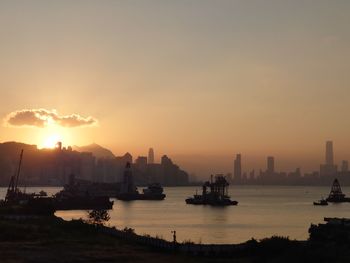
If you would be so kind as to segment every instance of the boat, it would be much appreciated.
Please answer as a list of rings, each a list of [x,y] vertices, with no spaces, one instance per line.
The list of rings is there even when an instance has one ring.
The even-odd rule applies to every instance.
[[[319,200],[315,202],[313,202],[314,205],[319,206],[327,206],[328,204],[327,200],[326,200],[322,198],[322,199]]]
[[[26,193],[25,191],[21,191],[18,186],[19,182],[21,167],[23,156],[23,151],[22,149],[20,156],[19,164],[15,174],[11,176],[5,199],[0,201],[0,216],[49,216],[54,215],[55,209],[52,203],[52,198],[48,197],[44,195],[42,190],[39,194],[33,193]]]
[[[350,202],[350,198],[345,196],[345,195],[342,191],[338,179],[334,179],[330,193],[327,199],[325,200],[328,202],[339,203],[346,202]]]
[[[121,183],[120,191],[116,196],[117,199],[125,201],[140,200],[163,200],[167,196],[163,193],[163,189],[159,183],[154,183],[150,184],[147,188],[143,189],[143,193],[139,193],[139,192],[133,181],[133,177],[131,167],[131,163],[127,162],[124,173],[123,177],[123,181]]]
[[[224,206],[238,205],[238,202],[229,198],[228,193],[228,188],[229,184],[225,177],[221,175],[216,175],[213,183],[213,176],[211,176],[211,180],[204,183],[202,187],[202,194],[200,195],[196,194],[192,197],[190,197],[185,200],[187,204],[198,205]],[[209,193],[208,191],[209,188]]]
[[[56,210],[88,210],[92,209],[101,210],[108,210],[112,209],[114,202],[109,200],[109,197],[107,196],[94,195],[93,192],[86,191],[82,191],[80,187],[78,182],[75,181],[75,175],[70,175],[69,183],[64,186],[64,189],[59,192],[53,196],[53,203]]]
[[[159,183],[151,183],[147,188],[143,189],[143,194],[141,195],[144,199],[145,200],[163,200],[166,196],[163,192],[164,190]]]

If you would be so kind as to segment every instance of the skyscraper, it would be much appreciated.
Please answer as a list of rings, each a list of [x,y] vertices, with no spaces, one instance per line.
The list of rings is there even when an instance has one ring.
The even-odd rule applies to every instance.
[[[154,152],[153,148],[150,148],[148,154],[148,162],[149,164],[153,164],[154,162]]]
[[[333,148],[333,142],[331,141],[327,141],[326,144],[326,165],[334,165]]]
[[[234,180],[236,181],[240,181],[241,179],[242,174],[241,163],[241,154],[237,154],[236,157],[236,159],[234,161]]]
[[[323,176],[335,176],[337,173],[337,167],[334,163],[333,148],[333,142],[331,141],[326,141],[325,163],[326,164],[321,164],[320,169],[320,175]]]
[[[268,156],[267,159],[267,173],[271,175],[272,174],[275,172],[274,163],[274,157],[272,156]]]
[[[347,160],[343,160],[342,162],[341,171],[344,172],[348,172],[349,170],[348,168],[349,164],[348,166],[348,161]]]

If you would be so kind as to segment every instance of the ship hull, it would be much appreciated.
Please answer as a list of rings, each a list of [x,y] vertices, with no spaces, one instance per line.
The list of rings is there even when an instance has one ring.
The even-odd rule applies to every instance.
[[[186,202],[186,204],[197,205],[202,205],[219,206],[229,206],[238,205],[238,202],[233,200],[222,200],[218,201],[208,200],[197,200],[193,198],[189,198],[185,200]]]
[[[327,198],[326,201],[328,202],[335,203],[339,203],[350,202],[350,198],[346,197],[342,198]]]

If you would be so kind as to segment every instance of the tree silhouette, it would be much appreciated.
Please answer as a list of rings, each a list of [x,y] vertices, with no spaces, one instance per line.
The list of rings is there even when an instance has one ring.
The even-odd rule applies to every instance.
[[[88,222],[91,224],[99,226],[103,225],[108,221],[110,220],[110,216],[107,210],[93,210],[89,212],[88,213]]]

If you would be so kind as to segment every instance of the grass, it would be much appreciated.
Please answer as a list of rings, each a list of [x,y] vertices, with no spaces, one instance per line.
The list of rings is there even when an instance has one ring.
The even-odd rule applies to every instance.
[[[17,221],[11,220],[0,220],[0,263],[48,263],[97,262],[101,263],[108,262],[140,262],[144,263],[150,262],[155,263],[162,262],[171,263],[176,262],[187,263],[205,263],[209,262],[228,263],[273,263],[282,262],[289,263],[296,262],[305,263],[315,262],[319,263],[334,262],[350,262],[350,256],[349,243],[317,243],[309,241],[305,242],[293,241],[285,237],[276,236],[258,241],[253,239],[245,243],[245,248],[230,257],[197,257],[180,254],[155,251],[148,247],[130,243],[100,232],[97,227],[86,223],[80,220],[67,221],[57,218],[43,218],[39,219],[29,219]]]

